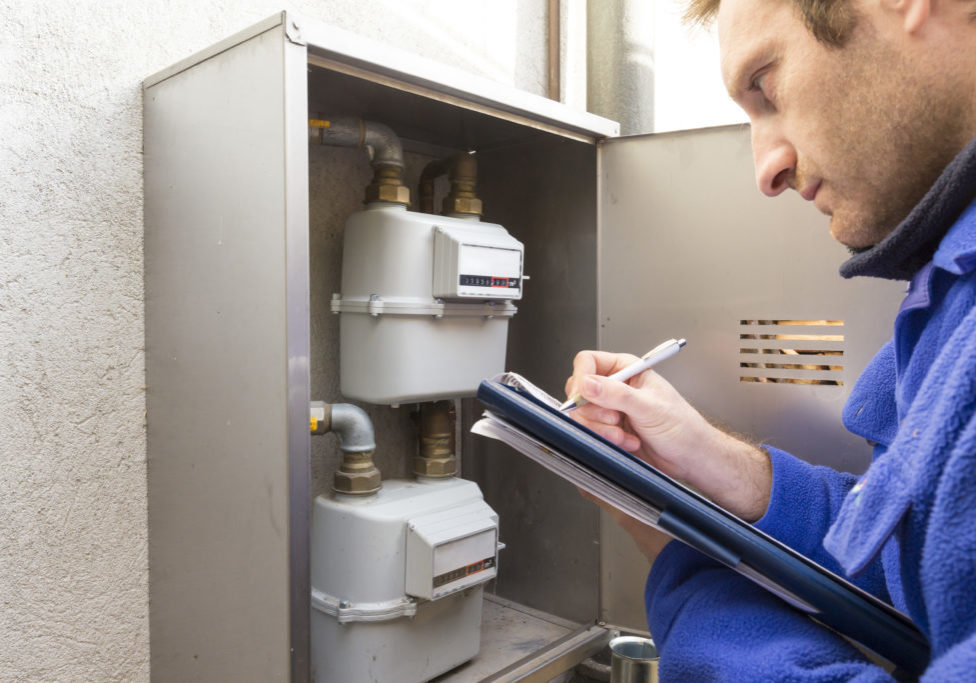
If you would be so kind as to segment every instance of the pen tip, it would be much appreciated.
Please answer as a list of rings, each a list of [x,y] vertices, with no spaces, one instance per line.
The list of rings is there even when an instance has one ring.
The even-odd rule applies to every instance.
[[[679,347],[682,347],[686,345],[687,341],[686,339],[682,338],[680,339],[679,339],[677,343],[678,343]]]
[[[560,405],[559,410],[562,412],[568,412],[580,406],[583,402],[581,395],[577,393],[572,396],[566,401]]]

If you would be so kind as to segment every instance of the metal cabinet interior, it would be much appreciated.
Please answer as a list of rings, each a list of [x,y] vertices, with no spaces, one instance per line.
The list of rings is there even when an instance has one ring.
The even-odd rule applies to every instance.
[[[331,441],[308,438],[308,399],[337,400],[338,393],[338,322],[328,311],[328,298],[339,288],[342,221],[359,206],[370,167],[361,151],[307,147],[307,120],[311,112],[354,114],[388,124],[403,138],[411,187],[425,162],[457,150],[477,150],[486,216],[525,242],[528,284],[509,332],[508,366],[558,394],[577,349],[594,346],[638,352],[668,336],[686,336],[689,348],[660,370],[711,416],[823,464],[862,469],[868,452],[841,430],[837,414],[854,377],[888,332],[895,285],[840,282],[833,267],[844,258],[813,211],[788,198],[769,203],[753,187],[748,129],[735,128],[619,139],[617,124],[283,13],[145,80],[145,235],[151,665],[154,678],[169,680],[307,680],[309,676],[308,520],[311,497],[325,491],[336,457]],[[643,629],[642,586],[646,563],[621,533],[570,487],[516,454],[466,435],[462,440],[463,475],[477,481],[500,518],[504,550],[494,590],[499,596],[578,623],[596,620]],[[415,435],[408,408],[366,406],[376,426],[378,464],[385,477],[405,477]],[[783,351],[800,352],[819,342],[789,337],[808,332],[773,324],[795,320],[844,322],[818,332],[844,359],[783,361]],[[464,426],[478,416],[477,403],[464,400]],[[796,384],[790,374],[834,383]]]

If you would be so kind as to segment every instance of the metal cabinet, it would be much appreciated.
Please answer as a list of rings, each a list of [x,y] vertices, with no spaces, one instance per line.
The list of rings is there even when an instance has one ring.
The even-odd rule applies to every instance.
[[[412,183],[425,161],[455,150],[477,150],[486,217],[524,241],[529,282],[510,329],[507,364],[554,393],[560,391],[577,349],[596,346],[637,352],[667,336],[686,336],[689,348],[662,371],[713,417],[800,451],[815,440],[830,447],[803,455],[835,465],[863,468],[867,454],[839,428],[839,406],[869,354],[887,334],[893,289],[885,283],[839,283],[830,263],[841,260],[818,215],[785,199],[770,208],[752,188],[748,130],[735,128],[621,139],[615,123],[421,59],[284,12],[147,79],[144,85],[146,340],[147,351],[151,673],[159,680],[307,680],[309,676],[309,508],[335,463],[334,448],[308,437],[309,398],[338,400],[337,323],[328,311],[329,296],[338,290],[342,220],[357,207],[369,164],[356,150],[308,148],[307,120],[315,112],[352,114],[384,122],[403,138]],[[494,590],[497,602],[585,628],[597,622],[643,629],[641,587],[646,565],[622,536],[570,487],[515,454],[468,436],[461,438],[464,476],[476,480],[500,518],[504,550]],[[783,331],[768,321],[843,320],[843,361],[777,364],[843,366],[843,371],[799,369],[835,384],[790,384],[768,367],[747,383],[744,363],[776,365],[764,356],[743,361],[741,348],[768,348]],[[377,461],[384,476],[404,476],[413,446],[409,409],[367,406],[377,430]],[[480,412],[474,400],[463,401],[463,424],[468,425]],[[576,634],[564,642],[593,642]]]

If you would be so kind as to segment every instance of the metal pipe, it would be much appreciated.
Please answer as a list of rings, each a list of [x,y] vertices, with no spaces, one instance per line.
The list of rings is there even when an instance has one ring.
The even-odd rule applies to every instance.
[[[343,457],[339,469],[334,473],[333,489],[340,493],[355,495],[366,495],[373,494],[381,488],[381,474],[373,462],[373,455],[375,448],[374,430],[370,419],[366,412],[357,406],[345,403],[329,404],[313,400],[310,407],[310,426],[313,434],[332,432],[336,434]]]
[[[587,3],[587,111],[621,122],[621,135],[640,134],[654,132],[654,67],[653,32],[654,4],[645,0],[602,0]]]
[[[548,0],[547,17],[547,98],[560,102],[561,96],[561,62],[560,9],[560,0]]]
[[[402,146],[399,139],[392,129],[382,123],[366,121],[358,117],[340,116],[309,119],[309,142],[323,145],[366,148],[374,171],[373,181],[366,189],[366,203],[377,202],[388,202],[409,205],[409,189],[402,182],[404,164]]]
[[[421,477],[442,478],[455,476],[457,469],[457,463],[454,453],[454,430],[455,416],[453,402],[448,400],[434,402],[422,403],[420,407],[420,443],[419,454],[414,460],[414,474]]]
[[[398,137],[393,130],[384,124],[373,122],[350,116],[337,116],[310,120],[310,136],[315,143],[326,145],[352,147],[365,147],[373,164],[385,164],[404,167],[402,147]]]
[[[420,211],[426,213],[434,213],[434,180],[447,172],[452,187],[442,203],[442,214],[452,216],[482,216],[482,201],[476,196],[477,174],[477,162],[475,156],[470,153],[462,152],[450,157],[429,162],[423,170],[419,183]]]
[[[477,161],[473,154],[462,153],[452,157],[450,161],[449,176],[451,187],[450,191],[443,201],[442,209],[443,215],[454,216],[482,216],[482,201],[476,196],[477,174]]]
[[[447,163],[449,159],[440,159],[429,162],[422,171],[418,185],[419,207],[420,212],[424,213],[433,214],[434,210],[435,180],[446,173],[448,168]]]
[[[345,403],[331,404],[331,431],[337,435],[339,442],[339,447],[343,452],[354,453],[376,450],[373,427],[367,413],[357,406]]]

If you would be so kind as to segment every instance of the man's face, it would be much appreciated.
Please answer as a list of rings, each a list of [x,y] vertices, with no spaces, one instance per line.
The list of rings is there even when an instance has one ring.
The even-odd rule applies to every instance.
[[[946,96],[946,82],[931,78],[902,48],[895,31],[876,31],[870,16],[861,16],[849,41],[841,48],[831,48],[817,41],[788,0],[722,0],[718,17],[723,77],[730,93],[750,117],[757,179],[760,189],[772,197],[791,187],[830,217],[831,236],[849,247],[868,247],[882,240],[910,211],[969,137],[958,131],[963,117]]]

